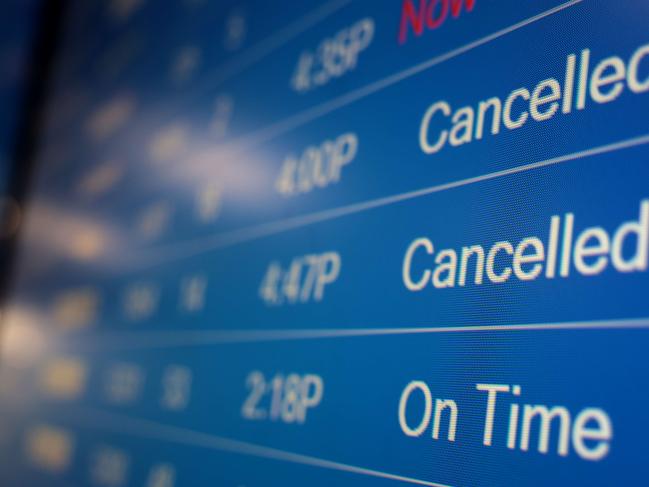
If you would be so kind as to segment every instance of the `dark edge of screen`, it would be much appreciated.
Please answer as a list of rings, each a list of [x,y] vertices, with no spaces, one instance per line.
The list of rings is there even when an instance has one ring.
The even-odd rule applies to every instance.
[[[8,187],[2,211],[2,236],[0,242],[0,306],[4,307],[11,290],[15,267],[15,259],[22,226],[22,212],[29,194],[35,167],[35,159],[45,113],[47,95],[51,80],[55,58],[61,37],[68,0],[43,0],[38,10],[32,43],[26,68],[25,85],[19,107],[19,113],[15,131],[15,138],[10,160],[11,166],[9,172]],[[17,219],[15,227],[10,221]]]

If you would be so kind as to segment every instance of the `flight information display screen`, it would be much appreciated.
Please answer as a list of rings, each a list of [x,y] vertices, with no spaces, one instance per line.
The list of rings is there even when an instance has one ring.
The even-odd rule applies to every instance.
[[[644,0],[330,0],[324,1],[254,0],[78,0],[70,2],[57,55],[9,299],[4,309],[0,371],[0,484],[4,486],[183,487],[356,486],[513,487],[642,485],[649,474],[646,444],[649,430],[649,3]]]

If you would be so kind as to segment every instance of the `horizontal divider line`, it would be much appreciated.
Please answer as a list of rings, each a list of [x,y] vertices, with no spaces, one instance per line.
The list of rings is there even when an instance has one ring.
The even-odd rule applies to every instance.
[[[82,423],[91,428],[151,439],[183,444],[196,447],[298,464],[361,475],[386,479],[406,483],[431,487],[450,487],[449,485],[433,482],[328,460],[237,440],[155,422],[97,410],[85,409],[70,409],[70,417],[77,423]]]
[[[378,336],[466,333],[578,330],[630,330],[649,329],[649,317],[616,319],[499,325],[475,325],[424,327],[327,329],[301,329],[291,330],[287,329],[234,331],[162,331],[116,332],[98,333],[90,338],[96,341],[100,349],[141,349],[187,347],[228,344],[288,341],[343,338]],[[79,345],[67,334],[62,334],[60,338],[63,345]],[[92,342],[79,337],[87,345],[92,346]]]
[[[398,194],[357,203],[267,223],[252,226],[199,239],[186,241],[129,253],[126,261],[116,261],[116,266],[120,269],[126,268],[130,271],[136,271],[201,254],[207,252],[240,244],[306,226],[414,199],[448,190],[563,163],[634,147],[649,144],[649,134],[643,135],[544,160],[494,172]]]

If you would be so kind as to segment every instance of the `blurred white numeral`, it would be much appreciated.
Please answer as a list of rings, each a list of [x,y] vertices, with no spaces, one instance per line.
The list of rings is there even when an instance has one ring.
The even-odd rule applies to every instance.
[[[226,20],[224,44],[225,49],[229,51],[234,51],[240,49],[244,42],[247,32],[247,24],[246,19],[243,13],[239,11],[235,11],[230,14]]]
[[[220,212],[221,206],[222,191],[217,183],[208,183],[199,189],[196,198],[196,216],[201,222],[205,223],[214,221],[218,216]]]
[[[168,464],[157,464],[150,471],[146,485],[146,487],[174,487],[176,475],[174,467]]]
[[[148,240],[157,238],[162,234],[167,227],[171,218],[172,210],[171,206],[165,202],[158,202],[144,209],[140,214],[136,223],[136,229],[137,233],[140,237]]]
[[[91,462],[90,473],[92,481],[96,485],[104,487],[120,487],[125,484],[129,463],[129,459],[126,453],[120,450],[109,447],[102,447],[95,452]]]
[[[136,320],[144,319],[150,317],[155,311],[157,307],[159,298],[159,291],[156,285],[145,283],[140,283],[129,286],[126,291],[123,304],[125,314],[129,319]]]
[[[194,75],[201,62],[202,54],[200,48],[196,46],[184,46],[178,53],[173,61],[170,74],[172,81],[178,84],[183,83],[190,80]]]
[[[113,404],[123,405],[135,402],[139,397],[144,381],[144,374],[141,368],[134,364],[124,363],[120,363],[111,367],[108,372],[104,388],[106,399]]]
[[[180,300],[181,309],[187,312],[196,312],[203,309],[205,302],[205,296],[208,282],[206,277],[201,275],[196,275],[183,279],[181,286],[180,295],[181,302]]]
[[[161,402],[163,407],[168,410],[175,411],[179,411],[185,409],[189,403],[191,394],[192,374],[191,370],[187,367],[178,365],[171,365],[165,369],[162,380],[163,394]]]
[[[234,99],[229,94],[221,94],[216,98],[214,107],[214,116],[211,123],[211,132],[217,137],[223,137],[227,135],[234,109]]]

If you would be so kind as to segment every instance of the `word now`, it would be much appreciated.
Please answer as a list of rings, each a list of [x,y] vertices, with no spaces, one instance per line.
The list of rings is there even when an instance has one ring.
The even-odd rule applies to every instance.
[[[413,0],[404,0],[402,8],[399,35],[399,43],[404,44],[407,39],[409,25],[413,30],[416,36],[422,36],[425,27],[431,30],[436,29],[443,25],[448,17],[449,11],[454,18],[458,18],[462,12],[464,5],[467,12],[472,11],[477,0],[420,0],[418,9],[416,8]]]

